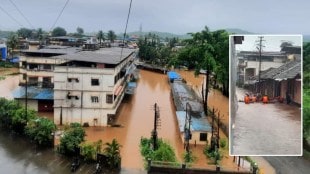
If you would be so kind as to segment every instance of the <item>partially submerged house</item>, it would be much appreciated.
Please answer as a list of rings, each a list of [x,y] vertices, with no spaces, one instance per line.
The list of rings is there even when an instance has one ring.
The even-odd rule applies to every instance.
[[[57,56],[53,58],[60,60],[65,60],[65,62],[55,67],[54,74],[54,122],[57,124],[63,124],[75,122],[92,126],[105,126],[112,123],[115,118],[116,113],[125,93],[127,85],[134,70],[132,66],[135,55],[135,50],[131,49],[111,48],[105,48],[97,51],[85,51],[72,54]],[[135,86],[134,84],[130,83],[129,87],[131,88]]]
[[[256,81],[257,88],[262,95],[266,95],[270,98],[278,97],[287,98],[287,93],[295,104],[301,105],[301,80],[302,82],[301,73],[301,63],[300,59],[298,60],[294,60],[290,61],[283,65],[278,68],[271,68],[261,73],[260,83]]]
[[[173,99],[176,109],[176,115],[179,127],[181,138],[184,144],[188,141],[189,144],[206,144],[207,142],[211,142],[211,135],[212,129],[205,115],[202,103],[201,102],[196,95],[196,93],[188,86],[182,82],[180,75],[174,72],[168,72],[168,78],[170,83],[172,94]]]

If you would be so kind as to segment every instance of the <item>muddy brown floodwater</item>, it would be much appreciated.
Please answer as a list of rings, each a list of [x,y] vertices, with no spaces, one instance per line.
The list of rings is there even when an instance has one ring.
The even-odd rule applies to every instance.
[[[246,104],[239,102],[235,122],[235,127],[232,134],[232,154],[245,155],[301,155],[301,127],[301,109],[296,106],[288,105],[283,103],[265,104],[260,103]],[[241,89],[237,88],[236,92],[239,100],[243,98],[245,91]]]
[[[116,123],[122,125],[121,127],[107,127],[101,128],[99,127],[87,128],[87,140],[94,141],[101,139],[105,142],[109,142],[115,137],[121,145],[122,167],[128,169],[143,169],[143,160],[139,150],[139,145],[141,137],[150,137],[154,122],[154,112],[153,107],[156,102],[160,109],[160,114],[161,124],[158,131],[158,137],[162,138],[170,143],[176,150],[179,161],[181,161],[181,155],[183,151],[182,142],[179,133],[176,119],[174,106],[170,94],[170,88],[167,77],[166,75],[142,70],[140,70],[140,75],[137,86],[136,93],[132,96],[128,98],[125,98],[119,110],[118,118],[117,118]]]

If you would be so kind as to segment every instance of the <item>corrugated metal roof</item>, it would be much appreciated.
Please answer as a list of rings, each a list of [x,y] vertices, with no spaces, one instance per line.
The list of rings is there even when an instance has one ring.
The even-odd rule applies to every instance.
[[[27,95],[28,99],[45,100],[53,100],[54,98],[54,93],[53,89],[49,88],[43,88],[31,86],[30,85],[27,89]],[[13,97],[17,99],[25,99],[26,97],[25,93],[26,90],[24,86],[18,86],[13,92]]]
[[[209,122],[206,117],[197,118],[192,116],[191,119],[191,131],[204,132],[211,132],[212,130],[211,126]],[[184,111],[176,111],[176,114],[180,131],[180,132],[184,132],[184,128],[186,116],[186,112]]]

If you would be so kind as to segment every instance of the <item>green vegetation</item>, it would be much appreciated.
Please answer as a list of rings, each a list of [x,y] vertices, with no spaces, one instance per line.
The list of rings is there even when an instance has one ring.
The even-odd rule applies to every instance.
[[[101,153],[102,145],[102,140],[98,140],[98,141],[91,143],[82,143],[80,146],[81,150],[81,154],[84,158],[84,160],[88,162],[92,162],[92,161],[96,160],[96,155],[97,153]]]
[[[208,158],[212,160],[214,165],[215,163],[216,165],[219,164],[220,160],[224,157],[223,156],[220,150],[216,148],[215,150],[211,150],[211,147],[206,145],[204,150],[203,152],[206,156]]]
[[[303,93],[303,136],[305,145],[304,146],[309,152],[310,150],[310,106],[310,43],[308,42],[309,43],[304,43],[303,50],[303,73],[304,71],[303,78],[304,78],[303,81],[304,82],[303,87],[304,88]]]
[[[48,146],[53,145],[54,141],[53,136],[54,138],[54,131],[56,130],[56,126],[53,121],[50,120],[46,118],[37,118],[29,121],[26,127],[25,131],[28,136],[39,145],[42,146]]]
[[[57,27],[53,29],[52,34],[53,37],[62,36],[66,36],[67,33],[65,29],[61,27]]]
[[[38,117],[35,111],[30,109],[26,109],[13,100],[8,100],[4,98],[0,98],[0,125],[10,131],[13,131],[22,135],[26,134],[32,140],[38,145],[43,147],[52,145],[53,137],[53,133],[56,127],[54,123],[46,118],[42,118]]]
[[[217,82],[223,85],[222,91],[225,96],[228,96],[229,72],[229,33],[224,30],[218,30],[213,32],[209,31],[208,27],[204,27],[206,28],[200,32],[195,33],[191,33],[192,38],[184,40],[180,40],[176,38],[168,39],[165,44],[161,40],[159,36],[152,34],[147,35],[142,39],[140,39],[138,43],[139,47],[139,56],[142,60],[152,64],[163,66],[172,66],[176,67],[185,66],[190,69],[194,69],[196,74],[202,69],[207,70],[211,73],[212,71],[215,75],[213,76],[215,84]],[[174,46],[182,46],[177,48]]]
[[[185,163],[189,163],[190,164],[195,162],[197,158],[198,157],[194,156],[194,153],[193,155],[192,151],[187,152],[189,153],[185,152],[183,155],[183,159]]]
[[[121,146],[117,141],[116,139],[113,139],[111,143],[105,143],[106,146],[104,150],[106,157],[107,155],[108,161],[108,167],[111,169],[120,169],[121,165],[121,161],[120,150]]]
[[[162,141],[164,140],[159,139],[157,143],[158,145],[158,149],[154,151],[152,148],[152,140],[147,138],[141,138],[140,147],[140,152],[146,162],[149,159],[153,161],[172,162],[176,162],[176,158],[175,151],[171,145],[166,142]]]
[[[65,131],[62,138],[60,139],[59,152],[66,155],[72,155],[79,154],[79,146],[84,140],[85,135],[85,131],[80,124],[76,123],[71,123],[69,128],[66,130]]]
[[[109,30],[107,34],[107,39],[110,40],[111,43],[114,43],[114,41],[116,38],[117,37],[114,31],[113,30]]]

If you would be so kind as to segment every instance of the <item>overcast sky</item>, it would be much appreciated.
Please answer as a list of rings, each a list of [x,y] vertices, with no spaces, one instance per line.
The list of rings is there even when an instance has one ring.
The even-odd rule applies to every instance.
[[[293,44],[291,45],[297,46],[301,46],[302,44],[302,36],[300,35],[264,35],[262,41],[262,50],[265,51],[280,51],[280,46],[282,42],[289,42]],[[242,44],[236,44],[236,50],[243,51],[258,51],[259,40],[259,36],[263,36],[261,35],[245,35]]]
[[[133,0],[131,14],[128,26],[128,31],[138,31],[141,24],[143,31],[155,31],[170,32],[178,34],[201,31],[206,25],[212,30],[230,28],[237,28],[257,33],[278,34],[310,34],[310,24],[309,20],[310,14],[310,1],[306,0],[206,0]],[[130,0],[70,0],[63,13],[56,25],[64,28],[69,32],[75,32],[78,26],[84,29],[85,32],[95,32],[102,30],[105,32],[111,29],[119,33],[124,31]],[[5,30],[18,29],[22,26],[28,28],[32,28],[24,18],[20,14],[11,1],[15,4],[35,28],[42,28],[49,31],[67,0],[0,0],[0,29]],[[9,17],[7,13],[14,18]]]

